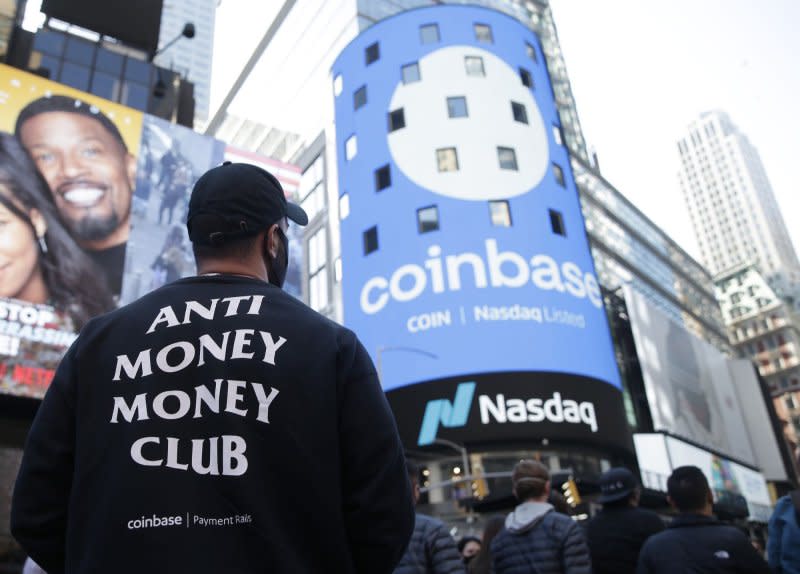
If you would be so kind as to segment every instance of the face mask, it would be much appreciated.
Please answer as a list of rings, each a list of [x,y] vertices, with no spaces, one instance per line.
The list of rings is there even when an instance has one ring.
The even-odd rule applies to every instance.
[[[281,288],[283,287],[288,267],[288,239],[280,227],[277,230],[283,247],[279,249],[276,257],[271,259],[269,268],[268,277],[269,283]]]

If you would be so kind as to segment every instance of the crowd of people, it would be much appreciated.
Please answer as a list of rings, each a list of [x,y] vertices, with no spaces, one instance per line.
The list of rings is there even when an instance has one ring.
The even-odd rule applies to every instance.
[[[592,574],[743,573],[772,573],[795,574],[800,572],[800,491],[779,501],[771,522],[767,562],[747,535],[737,527],[720,522],[713,516],[713,496],[707,480],[700,468],[689,466],[676,468],[667,482],[668,500],[675,513],[667,524],[657,513],[639,507],[641,489],[632,471],[622,467],[609,469],[600,478],[600,511],[588,521],[580,523],[550,503],[550,475],[546,465],[534,460],[521,460],[512,471],[512,491],[519,504],[506,516],[493,516],[486,521],[482,539],[469,534],[456,542],[442,522],[418,513],[414,533],[396,574]],[[415,493],[419,491],[415,467],[411,467],[410,477]]]

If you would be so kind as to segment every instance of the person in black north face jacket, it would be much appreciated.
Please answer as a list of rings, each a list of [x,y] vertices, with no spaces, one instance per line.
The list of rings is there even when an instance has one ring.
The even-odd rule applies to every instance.
[[[404,550],[413,529],[414,513],[399,436],[372,362],[355,334],[316,313],[282,290],[288,262],[286,231],[289,219],[304,226],[308,220],[301,208],[287,202],[277,180],[266,171],[244,164],[227,164],[208,171],[195,185],[189,207],[188,227],[198,265],[198,275],[173,282],[120,309],[88,322],[62,361],[31,428],[13,495],[11,528],[20,545],[50,574],[107,572],[118,574],[167,573],[391,573]]]
[[[444,523],[437,519],[417,512],[413,534],[408,546],[393,574],[461,574],[465,572],[465,567],[454,540]],[[412,501],[416,505],[420,494],[418,468],[412,463],[408,461],[407,466],[408,477],[412,490]]]
[[[555,512],[550,504],[546,502],[550,490],[549,472],[546,466],[534,460],[524,460],[516,465],[512,474],[513,491],[520,503],[506,519],[505,528],[494,539],[491,544],[492,563],[495,574],[592,574],[589,550],[579,526],[568,516]]]
[[[759,555],[743,532],[736,527],[722,524],[712,516],[713,498],[706,478],[698,467],[684,466],[674,470],[667,483],[669,501],[680,513],[665,531],[651,536],[644,545],[640,553],[637,568],[637,574],[670,574],[680,572],[703,574],[769,574],[770,570],[765,560]]]

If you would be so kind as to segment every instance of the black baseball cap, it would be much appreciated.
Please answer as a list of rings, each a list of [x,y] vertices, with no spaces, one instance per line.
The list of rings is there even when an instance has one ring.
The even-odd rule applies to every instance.
[[[229,239],[236,239],[255,235],[285,217],[302,226],[308,224],[308,216],[301,207],[286,200],[285,194],[278,180],[266,170],[251,164],[225,162],[220,166],[213,168],[200,177],[194,186],[189,203],[187,218],[187,229],[192,243],[211,245],[220,245]]]
[[[622,467],[614,467],[603,473],[599,480],[601,495],[598,501],[603,504],[620,500],[629,496],[637,486],[637,481],[634,475],[629,469]]]

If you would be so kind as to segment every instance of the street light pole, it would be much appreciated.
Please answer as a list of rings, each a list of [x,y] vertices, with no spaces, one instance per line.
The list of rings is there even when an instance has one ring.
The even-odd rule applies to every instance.
[[[464,446],[446,439],[437,438],[432,442],[435,444],[439,444],[453,448],[461,453],[464,476],[463,480],[467,480],[471,479],[471,472],[468,459],[467,450]]]
[[[382,371],[382,357],[384,352],[389,351],[402,351],[420,354],[433,359],[439,359],[438,355],[425,350],[413,347],[399,346],[378,346],[376,352],[376,368],[379,380],[382,384],[383,380]]]

